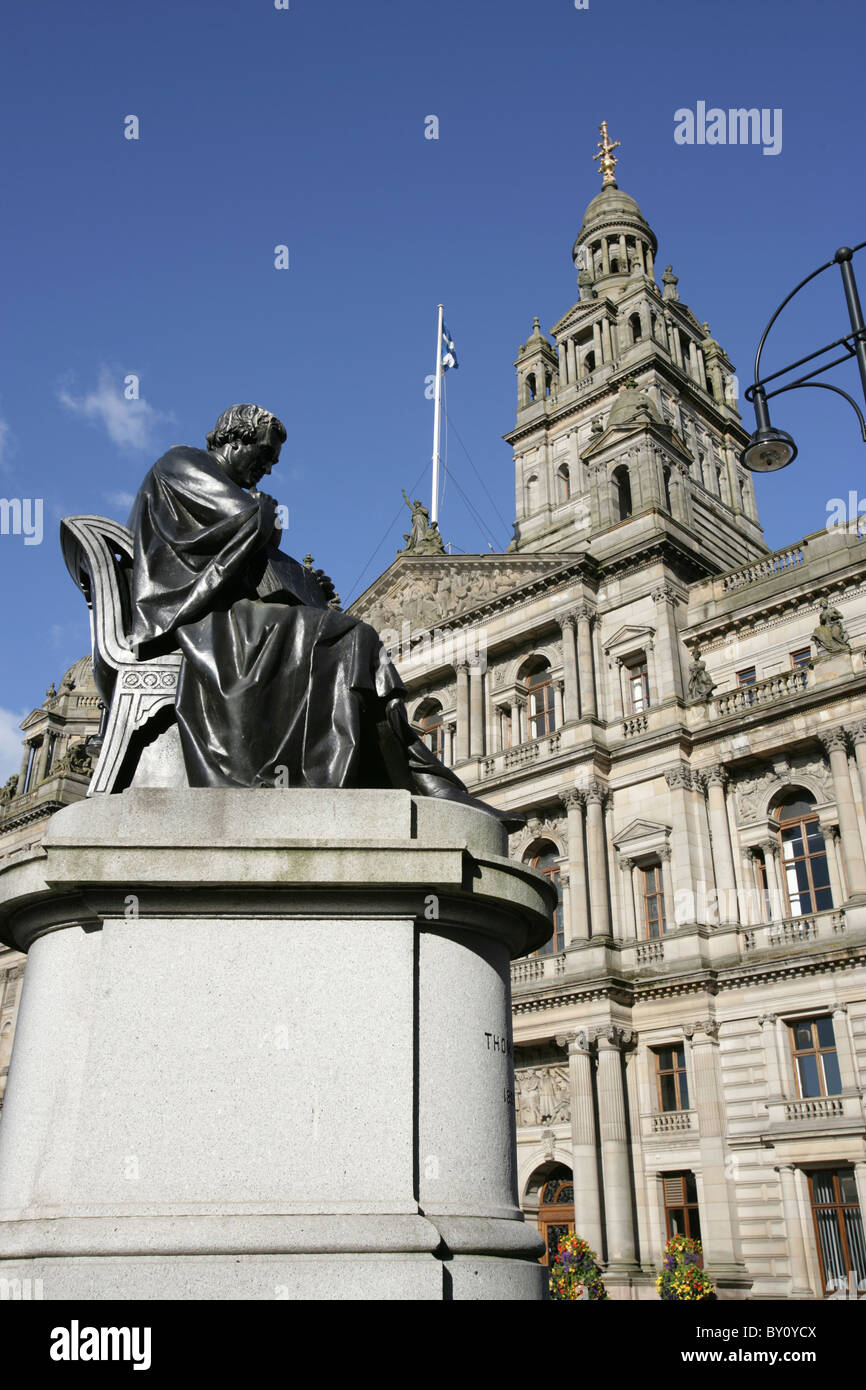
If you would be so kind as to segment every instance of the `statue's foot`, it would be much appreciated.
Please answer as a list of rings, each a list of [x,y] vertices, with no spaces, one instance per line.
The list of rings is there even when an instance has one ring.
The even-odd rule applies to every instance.
[[[464,788],[445,781],[440,777],[432,773],[412,770],[412,778],[415,788],[419,794],[439,799],[443,799],[474,807],[499,820],[509,834],[518,832],[526,826],[526,819],[521,813],[499,809],[472,795]]]

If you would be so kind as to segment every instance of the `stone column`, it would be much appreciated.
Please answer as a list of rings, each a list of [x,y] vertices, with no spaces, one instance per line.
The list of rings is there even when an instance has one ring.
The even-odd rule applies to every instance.
[[[573,338],[568,340],[567,347],[567,357],[569,364],[569,381],[572,383],[577,383],[580,375],[580,369],[575,341]]]
[[[745,847],[742,853],[743,876],[746,893],[746,900],[741,906],[740,919],[743,925],[749,927],[756,926],[764,920],[762,898],[758,886],[756,852],[754,847]]]
[[[610,274],[609,246],[607,237],[603,236],[601,239],[602,263],[602,271],[605,276]]]
[[[481,756],[484,751],[483,687],[481,663],[476,659],[471,662],[469,667],[470,687],[470,757]]]
[[[618,863],[623,876],[622,883],[622,896],[624,916],[622,939],[629,941],[637,939],[637,928],[633,876],[635,860],[620,856]]]
[[[854,804],[849,772],[845,732],[839,728],[819,737],[829,757],[850,895],[856,897],[866,894],[866,866],[856,809]]]
[[[465,761],[469,758],[469,720],[470,716],[469,703],[469,666],[467,662],[459,662],[456,667],[457,679],[457,740],[456,759],[458,763]]]
[[[587,869],[592,937],[610,935],[610,911],[605,844],[604,813],[603,807],[607,794],[606,790],[598,781],[591,781],[585,793],[586,805]]]
[[[648,245],[644,247],[642,242],[640,243],[644,251],[646,269],[646,273],[650,278],[654,278],[654,265],[652,249]]]
[[[866,1222],[866,1162],[862,1161],[857,1161],[854,1165],[856,1187],[861,1214],[861,1218]]]
[[[578,671],[575,647],[575,629],[577,620],[574,613],[567,613],[557,618],[562,636],[564,680],[564,723],[572,723],[578,719]]]
[[[603,361],[601,339],[601,332],[599,322],[597,319],[593,324],[593,348],[595,355],[596,368],[600,366]]]
[[[453,721],[448,723],[447,727],[448,737],[449,759],[449,765],[452,767],[456,759],[456,723]]]
[[[587,901],[583,827],[584,803],[582,794],[576,790],[568,790],[561,799],[567,815],[568,861],[568,872],[570,884],[568,936],[571,941],[586,940],[590,934],[589,914]]]
[[[841,1083],[843,1090],[857,1090],[859,1085],[856,1059],[848,1024],[848,1010],[846,1005],[836,1002],[833,1006],[832,1015],[835,1043]]]
[[[830,882],[833,905],[836,909],[843,904],[846,896],[839,869],[840,832],[838,824],[821,825],[826,847],[826,857]]]
[[[781,1097],[784,1093],[782,1083],[777,1042],[777,1015],[772,1013],[758,1015],[757,1021],[761,1030],[761,1040],[766,1064],[767,1086],[767,1096],[773,1099]]]
[[[580,717],[585,718],[589,717],[596,718],[597,707],[592,646],[592,624],[595,616],[588,604],[581,604],[575,611],[577,626],[577,671],[579,678],[580,700]]]
[[[661,863],[662,879],[665,913],[665,929],[669,930],[674,919],[675,899],[671,862],[672,858],[672,848],[666,844],[659,851],[659,856]]]
[[[785,916],[785,902],[782,892],[779,878],[778,863],[780,848],[779,842],[775,839],[768,839],[759,846],[763,849],[767,883],[767,891],[769,902],[769,918],[770,922],[782,921]]]
[[[520,735],[520,698],[515,696],[511,701],[510,725],[511,739],[511,746],[513,747],[519,744],[521,740]]]
[[[24,746],[24,751],[20,768],[17,789],[17,795],[23,795],[26,788],[27,780],[27,775],[30,763],[32,746],[28,741]]]
[[[862,802],[866,811],[866,721],[861,721],[851,727],[849,731],[852,739],[858,771]]]
[[[671,585],[663,584],[651,590],[651,596],[656,607],[657,621],[657,639],[660,648],[659,658],[656,662],[657,698],[659,702],[668,698],[684,699],[684,692],[681,657],[675,610],[678,603],[677,597]]]
[[[703,1193],[701,1216],[702,1243],[707,1264],[720,1274],[745,1276],[736,1233],[735,1190],[727,1175],[727,1154],[725,1140],[725,1121],[719,1064],[718,1027],[716,1020],[708,1018],[685,1026],[684,1033],[691,1041],[691,1054],[694,1106],[697,1110]]]
[[[613,360],[614,355],[612,349],[610,326],[608,319],[605,316],[601,321],[602,339],[603,353],[605,362],[609,362]]]
[[[636,1263],[635,1236],[632,1212],[632,1190],[626,1110],[622,1073],[621,1049],[635,1041],[635,1034],[630,1030],[612,1024],[592,1029],[598,1044],[598,1105],[606,1220],[608,1271],[626,1271]]]
[[[554,682],[554,720],[556,730],[561,729],[564,722],[564,710],[563,695],[565,683],[563,679],[559,679]]]
[[[730,838],[725,793],[726,772],[722,765],[717,764],[707,770],[705,774],[707,789],[709,818],[712,841],[712,851],[717,890],[720,896],[719,917],[722,922],[738,920],[736,896],[736,882]]]
[[[575,1207],[575,1229],[584,1237],[595,1252],[602,1258],[603,1241],[598,1174],[597,1140],[593,1096],[592,1075],[593,1063],[587,1029],[579,1029],[575,1033],[555,1038],[559,1047],[568,1044],[572,1136],[572,1167],[574,1179]]]
[[[560,382],[562,386],[566,385],[568,381],[567,356],[565,343],[559,342],[557,346],[559,373]]]
[[[784,1218],[787,1234],[791,1273],[791,1285],[790,1298],[795,1299],[808,1299],[814,1296],[809,1280],[808,1263],[796,1188],[794,1164],[776,1166],[780,1181]]]
[[[30,784],[34,787],[47,776],[47,767],[50,748],[49,735],[47,729],[37,749],[34,760],[34,769]]]

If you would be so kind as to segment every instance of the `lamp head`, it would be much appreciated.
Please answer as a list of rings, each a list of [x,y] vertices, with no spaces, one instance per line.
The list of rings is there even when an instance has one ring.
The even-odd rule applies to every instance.
[[[796,457],[798,452],[793,439],[788,433],[776,429],[769,425],[755,430],[740,457],[744,466],[751,471],[760,472],[771,472],[780,470],[790,464]]]

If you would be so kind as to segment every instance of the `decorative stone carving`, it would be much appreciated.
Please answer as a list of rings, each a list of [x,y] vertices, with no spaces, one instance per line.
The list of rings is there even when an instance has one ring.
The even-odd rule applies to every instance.
[[[850,641],[844,627],[844,622],[840,610],[831,605],[826,598],[821,605],[818,626],[810,636],[817,649],[815,662],[820,662],[842,653],[851,651]]]
[[[531,567],[512,563],[466,564],[447,561],[412,565],[400,575],[400,582],[387,593],[374,598],[370,607],[359,615],[379,630],[399,628],[406,620],[421,629],[438,625],[448,618],[506,593],[522,584],[535,582],[560,566],[557,561]]]
[[[692,1039],[696,1033],[702,1033],[715,1042],[719,1032],[719,1024],[715,1019],[707,1018],[708,1019],[697,1020],[684,1024],[683,1029],[684,1034],[688,1039]]]
[[[517,1124],[523,1126],[569,1122],[571,1112],[569,1078],[567,1065],[520,1069],[515,1072]]]
[[[622,1049],[632,1045],[637,1039],[637,1032],[619,1024],[607,1023],[600,1025],[596,1025],[588,1030],[590,1037],[594,1042],[604,1038],[614,1048]]]
[[[711,697],[716,687],[702,658],[696,653],[688,671],[688,690],[690,699],[706,701]]]
[[[446,553],[437,522],[430,522],[429,512],[420,499],[410,500],[404,489],[402,495],[411,513],[411,532],[404,535],[405,548],[397,553],[434,554]]]
[[[693,777],[691,771],[686,765],[682,764],[677,767],[666,770],[664,774],[666,782],[670,788],[682,788],[690,791],[694,785]]]
[[[7,805],[17,795],[18,775],[16,774],[9,778],[0,790],[0,806]]]
[[[50,770],[49,776],[54,777],[68,774],[85,777],[91,777],[93,770],[93,764],[82,742],[71,744],[62,758],[57,760]]]

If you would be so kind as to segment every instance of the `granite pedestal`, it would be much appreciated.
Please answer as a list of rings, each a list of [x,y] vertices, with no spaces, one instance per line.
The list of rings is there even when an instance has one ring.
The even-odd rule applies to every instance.
[[[0,871],[0,937],[29,955],[0,1132],[0,1279],[41,1279],[45,1299],[534,1299],[544,1296],[538,1232],[524,1223],[517,1203],[509,960],[539,946],[550,934],[551,889],[539,875],[506,859],[505,833],[494,819],[475,809],[392,791],[138,789],[83,801],[54,815],[39,854]]]

